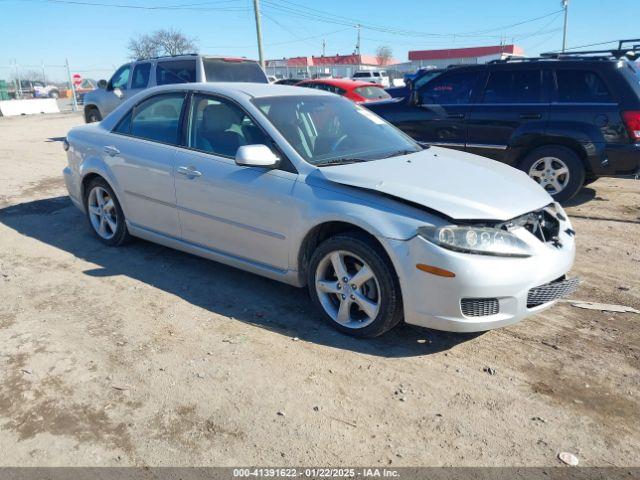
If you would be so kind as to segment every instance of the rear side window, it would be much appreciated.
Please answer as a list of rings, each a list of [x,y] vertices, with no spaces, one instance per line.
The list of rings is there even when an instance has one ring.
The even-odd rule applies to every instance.
[[[132,89],[146,88],[148,84],[150,74],[151,64],[149,63],[143,63],[135,66],[134,68],[131,86]]]
[[[491,72],[487,83],[483,97],[482,102],[487,103],[509,104],[518,103],[537,103],[542,101],[541,94],[542,90],[541,81],[541,70],[523,70],[521,71],[497,71]]]
[[[363,87],[357,87],[354,91],[361,96],[367,99],[386,99],[391,97],[383,88],[370,86],[365,86]]]
[[[268,83],[268,80],[263,70],[257,62],[238,59],[206,58],[202,59],[205,76],[207,82],[239,82]]]
[[[179,60],[158,62],[156,70],[156,81],[157,85],[175,84],[182,83],[192,83],[196,81],[196,59],[190,59],[188,60]]]
[[[585,70],[556,70],[557,86],[557,101],[564,103],[605,103],[612,102],[613,99],[605,84],[594,72]]]
[[[420,100],[422,104],[465,104],[470,102],[473,93],[473,89],[478,77],[478,72],[473,71],[471,72],[458,72],[440,76],[425,85],[419,92],[420,96]]]
[[[140,138],[175,145],[179,144],[180,117],[185,97],[185,93],[170,93],[152,97],[139,104],[134,110],[130,123],[130,135]]]

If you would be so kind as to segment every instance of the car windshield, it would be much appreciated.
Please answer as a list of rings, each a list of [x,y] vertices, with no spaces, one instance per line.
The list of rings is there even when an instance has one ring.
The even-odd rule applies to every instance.
[[[341,97],[325,95],[297,95],[259,98],[251,100],[255,104],[295,150],[308,162],[317,166],[373,160],[420,151],[422,147],[400,131],[370,111]]]
[[[241,82],[268,83],[268,80],[263,70],[257,62],[239,59],[207,58],[203,58],[203,65],[207,82]]]
[[[360,87],[355,89],[355,92],[361,96],[367,99],[386,99],[391,97],[384,89],[380,87],[368,86]]]

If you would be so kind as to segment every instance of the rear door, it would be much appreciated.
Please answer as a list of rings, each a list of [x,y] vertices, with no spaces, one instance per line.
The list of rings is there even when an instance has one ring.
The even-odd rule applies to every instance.
[[[473,153],[502,161],[506,160],[507,149],[518,150],[532,135],[544,135],[548,117],[549,103],[544,86],[545,73],[539,64],[518,64],[516,69],[511,64],[493,66],[483,79],[484,88],[480,91],[472,108],[467,123],[467,150]]]
[[[105,162],[109,164],[124,195],[127,220],[137,227],[178,238],[180,233],[175,198],[174,173],[174,164],[179,137],[181,117],[186,93],[184,91],[159,94],[148,98],[133,108],[119,123],[109,136],[103,148]]]
[[[464,149],[466,141],[466,118],[471,108],[471,100],[480,76],[481,70],[475,69],[453,70],[433,79],[418,90],[417,105],[411,105],[395,119],[394,124],[418,141],[423,141],[436,145],[460,149]]]

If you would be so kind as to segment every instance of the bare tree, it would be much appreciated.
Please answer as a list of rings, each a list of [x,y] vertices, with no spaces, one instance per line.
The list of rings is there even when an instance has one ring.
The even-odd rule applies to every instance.
[[[139,37],[130,39],[128,46],[130,57],[135,60],[144,59],[154,57],[161,55],[178,55],[188,53],[197,52],[196,39],[187,37],[180,31],[173,29],[161,29],[150,34],[146,34]]]
[[[391,48],[388,46],[379,46],[376,50],[376,58],[380,66],[384,66],[388,64],[392,58],[393,53]]]

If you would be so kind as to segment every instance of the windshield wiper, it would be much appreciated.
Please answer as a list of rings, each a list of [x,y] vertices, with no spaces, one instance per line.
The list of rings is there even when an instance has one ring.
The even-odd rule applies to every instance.
[[[317,163],[316,166],[319,167],[335,165],[342,165],[354,163],[367,162],[367,159],[359,158],[351,158],[346,157],[342,158],[336,158]]]
[[[402,150],[395,151],[383,157],[380,158],[390,158],[398,156],[407,155],[419,152],[415,150],[404,149]]]

